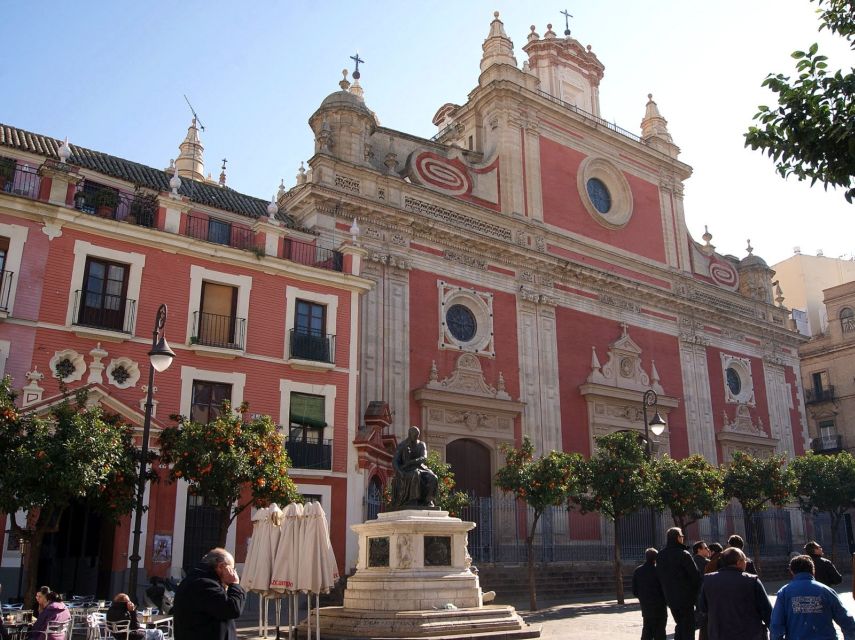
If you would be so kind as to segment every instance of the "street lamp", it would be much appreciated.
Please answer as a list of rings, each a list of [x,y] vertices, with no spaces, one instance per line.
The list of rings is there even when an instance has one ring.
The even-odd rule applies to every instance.
[[[145,411],[136,502],[133,535],[132,553],[130,557],[129,584],[129,593],[131,601],[137,602],[137,586],[139,562],[141,558],[139,550],[140,546],[141,526],[146,478],[146,472],[153,401],[154,372],[163,372],[170,366],[175,355],[166,341],[164,328],[167,317],[167,308],[166,304],[161,304],[157,312],[155,326],[152,339],[152,347],[149,353],[150,364]]]
[[[656,436],[662,435],[666,427],[666,422],[659,413],[657,405],[658,397],[654,390],[650,389],[644,392],[642,409],[645,434],[646,457],[648,462],[652,462],[652,454],[650,440],[650,431]],[[657,527],[655,510],[651,507],[650,511],[651,515],[651,540],[655,545]],[[647,410],[648,406],[654,407],[655,413],[652,419],[648,423]]]

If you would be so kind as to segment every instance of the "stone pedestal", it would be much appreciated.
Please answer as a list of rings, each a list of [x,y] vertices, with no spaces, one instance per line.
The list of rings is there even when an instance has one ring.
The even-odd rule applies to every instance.
[[[356,573],[348,578],[343,607],[327,607],[320,610],[320,626],[323,638],[330,640],[341,638],[444,638],[499,637],[507,639],[536,638],[540,636],[540,626],[527,626],[511,606],[484,606],[478,576],[470,570],[471,559],[467,551],[467,534],[476,524],[449,517],[445,511],[404,510],[379,514],[378,519],[350,527],[360,536]]]

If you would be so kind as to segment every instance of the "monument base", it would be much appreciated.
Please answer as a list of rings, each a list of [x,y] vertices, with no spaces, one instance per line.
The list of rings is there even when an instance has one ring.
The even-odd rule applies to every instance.
[[[541,637],[541,625],[527,625],[511,606],[488,605],[475,608],[451,610],[407,611],[371,611],[334,607],[325,607],[320,610],[320,627],[323,640],[351,640],[384,639],[411,640],[429,638],[433,640],[462,640],[466,638],[486,638],[516,640]],[[306,626],[304,620],[297,633],[305,638]],[[313,635],[315,621],[313,617]]]

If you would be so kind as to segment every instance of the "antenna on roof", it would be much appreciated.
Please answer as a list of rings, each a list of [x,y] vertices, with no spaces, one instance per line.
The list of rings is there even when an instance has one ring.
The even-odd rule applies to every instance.
[[[205,131],[205,127],[202,123],[201,119],[198,116],[195,110],[186,95],[184,93],[184,98],[188,105],[195,119],[199,125],[202,131]]]

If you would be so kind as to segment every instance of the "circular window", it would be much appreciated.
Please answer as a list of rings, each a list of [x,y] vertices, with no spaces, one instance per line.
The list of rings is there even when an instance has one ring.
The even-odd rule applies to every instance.
[[[735,396],[739,396],[742,389],[742,383],[740,375],[733,366],[726,369],[726,379],[727,385],[734,397]]]
[[[622,228],[629,223],[633,210],[632,192],[627,179],[623,172],[610,161],[599,157],[588,157],[581,163],[577,175],[577,186],[580,199],[588,212],[602,226],[613,229]]]
[[[463,342],[469,342],[474,338],[477,332],[477,322],[475,317],[471,310],[462,304],[453,304],[448,310],[446,316],[446,323],[449,331],[456,340]]]
[[[597,211],[603,214],[608,213],[611,208],[611,196],[607,187],[599,178],[592,178],[587,181],[587,193]]]

